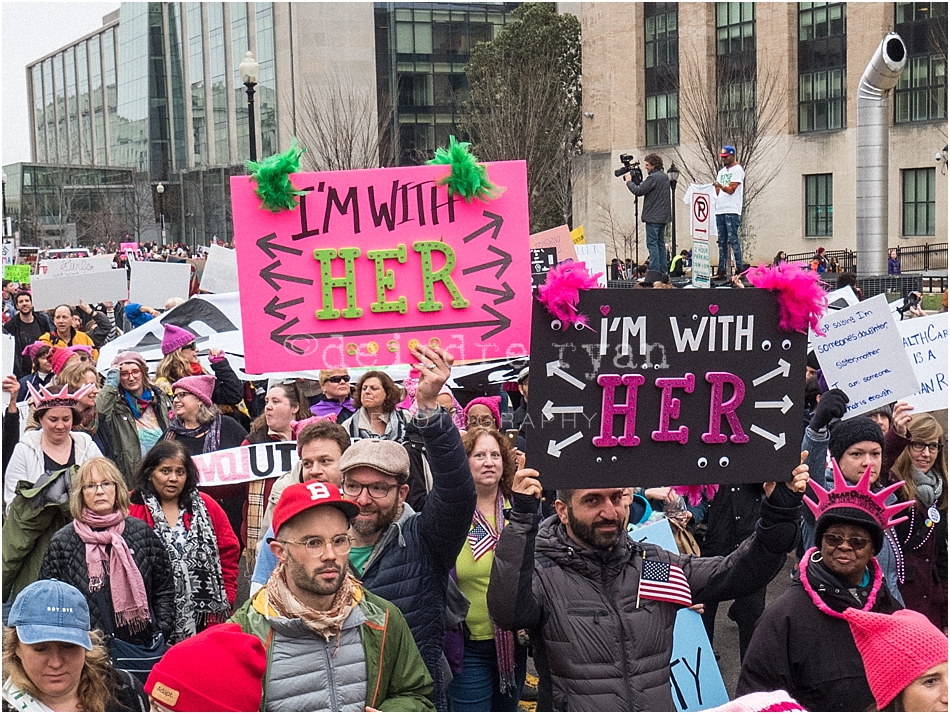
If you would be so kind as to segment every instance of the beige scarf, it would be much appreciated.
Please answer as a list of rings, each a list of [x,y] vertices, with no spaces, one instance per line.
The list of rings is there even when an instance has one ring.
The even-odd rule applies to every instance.
[[[279,562],[270,577],[266,586],[268,603],[281,617],[289,619],[301,619],[308,629],[321,636],[328,642],[332,636],[339,637],[343,623],[362,597],[362,592],[359,581],[348,573],[336,595],[330,609],[325,611],[318,611],[308,607],[299,601],[292,593],[287,585],[285,562]]]

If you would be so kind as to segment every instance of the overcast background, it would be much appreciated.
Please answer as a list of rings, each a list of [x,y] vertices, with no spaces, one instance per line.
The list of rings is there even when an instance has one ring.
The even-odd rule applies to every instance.
[[[4,2],[0,3],[0,44],[2,48],[2,72],[0,126],[2,137],[2,165],[30,161],[29,126],[26,79],[26,65],[101,27],[103,16],[119,7],[119,2]]]

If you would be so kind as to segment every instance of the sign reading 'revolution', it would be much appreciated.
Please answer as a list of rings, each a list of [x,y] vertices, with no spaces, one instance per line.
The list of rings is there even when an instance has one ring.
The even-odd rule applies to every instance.
[[[595,290],[580,293],[579,312],[589,317],[590,328],[564,330],[538,302],[533,305],[531,398],[529,404],[528,465],[537,469],[546,488],[581,488],[699,484],[786,480],[799,461],[807,336],[778,330],[778,302],[771,292],[760,290]]]
[[[448,173],[447,165],[298,174],[290,176],[294,186],[305,192],[297,209],[273,213],[261,207],[248,176],[232,176],[231,186],[247,368],[252,371],[289,371],[312,368],[385,366],[410,362],[409,348],[417,342],[447,348],[458,361],[479,361],[528,355],[530,327],[530,281],[526,170],[524,161],[485,164],[490,180],[505,191],[489,202],[448,197],[447,188],[436,183]]]

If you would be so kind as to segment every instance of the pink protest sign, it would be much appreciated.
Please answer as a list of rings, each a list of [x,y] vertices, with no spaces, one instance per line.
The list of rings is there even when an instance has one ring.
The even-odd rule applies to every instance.
[[[126,252],[130,251],[134,252],[138,250],[139,246],[137,242],[120,242],[120,249],[122,252]]]
[[[298,174],[291,176],[293,185],[306,192],[296,209],[274,213],[262,208],[248,175],[230,178],[247,372],[258,373],[332,367],[381,367],[413,361],[408,350],[415,342],[446,347],[458,361],[471,362],[529,354],[531,299],[526,170],[524,161],[486,163],[490,181],[506,190],[489,202],[449,197],[446,188],[436,183],[449,172],[445,165]]]

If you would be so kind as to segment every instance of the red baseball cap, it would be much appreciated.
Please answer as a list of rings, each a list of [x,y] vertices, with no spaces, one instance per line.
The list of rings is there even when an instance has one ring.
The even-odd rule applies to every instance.
[[[282,493],[273,513],[272,524],[276,536],[279,532],[281,526],[298,514],[315,507],[327,505],[336,507],[343,512],[348,519],[356,517],[360,511],[360,506],[354,502],[343,499],[337,486],[331,483],[315,481],[289,485]]]

